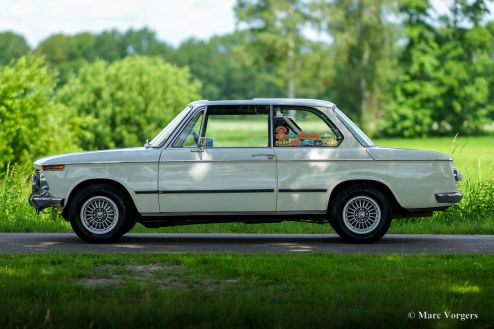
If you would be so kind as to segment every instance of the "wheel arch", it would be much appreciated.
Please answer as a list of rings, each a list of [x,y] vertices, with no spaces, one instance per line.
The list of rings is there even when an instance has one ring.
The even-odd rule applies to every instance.
[[[129,200],[131,208],[134,214],[138,214],[136,206],[134,201],[131,195],[126,187],[118,181],[111,179],[104,178],[100,179],[90,179],[79,182],[71,191],[63,209],[62,214],[63,217],[68,220],[69,218],[69,214],[70,204],[79,191],[80,191],[84,188],[92,185],[101,184],[112,186],[122,192],[123,195]]]
[[[391,204],[392,212],[393,217],[396,217],[406,212],[399,202],[396,196],[388,185],[380,181],[369,179],[356,179],[354,180],[348,180],[337,183],[331,191],[330,196],[328,202],[327,209],[329,210],[337,194],[346,188],[355,185],[367,185],[375,188],[382,192],[389,200]]]

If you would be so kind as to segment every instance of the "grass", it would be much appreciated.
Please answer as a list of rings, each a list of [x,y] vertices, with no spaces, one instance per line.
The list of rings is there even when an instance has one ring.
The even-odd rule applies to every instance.
[[[123,254],[109,255],[77,254],[40,254],[34,255],[0,255],[0,327],[5,329],[16,328],[298,328],[362,328],[367,327],[398,328],[489,328],[494,321],[494,315],[492,311],[494,258],[480,255],[376,255],[290,254],[275,255],[183,254]],[[406,314],[421,311],[443,314],[442,320],[409,320]],[[444,318],[443,312],[477,314],[478,319],[464,321]]]
[[[403,140],[399,139],[379,140],[375,142],[380,146],[428,149],[452,154],[455,158],[455,164],[465,176],[465,181],[460,184],[460,189],[465,195],[464,200],[458,205],[444,212],[438,212],[431,218],[402,219],[393,221],[390,232],[395,233],[494,234],[494,137],[470,137],[457,139],[453,142],[453,138],[436,138]],[[29,177],[31,168],[10,168],[7,172],[0,176],[0,232],[71,232],[70,225],[61,219],[57,213],[36,215],[33,209],[29,206],[27,199],[30,189]],[[327,233],[332,232],[328,225],[313,224],[292,222],[273,224],[244,224],[240,223],[182,226],[149,230],[138,224],[133,232],[189,232],[208,233],[213,232],[226,233],[230,232],[237,233]]]

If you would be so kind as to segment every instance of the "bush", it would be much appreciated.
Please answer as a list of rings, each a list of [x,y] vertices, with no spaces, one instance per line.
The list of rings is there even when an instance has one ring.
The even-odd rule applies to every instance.
[[[160,58],[153,58],[137,56],[133,56],[110,63],[100,60],[83,66],[76,76],[72,76],[64,87],[59,91],[59,98],[65,104],[74,108],[79,116],[94,121],[88,126],[87,134],[81,137],[80,142],[81,147],[88,150],[142,145],[147,138],[151,139],[156,134],[179,112],[192,100],[199,98],[200,83],[191,80],[188,70],[179,68],[166,62]]]
[[[69,110],[55,101],[54,94],[57,72],[49,69],[45,64],[43,58],[32,55],[26,55],[6,66],[0,66],[0,171],[6,168],[7,163],[16,164],[27,164],[37,157],[51,154],[64,152],[75,149],[74,138],[73,134],[75,121],[72,120]]]

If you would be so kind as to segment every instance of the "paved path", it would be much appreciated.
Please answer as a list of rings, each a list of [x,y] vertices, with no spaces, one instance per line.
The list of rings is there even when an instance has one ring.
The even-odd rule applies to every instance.
[[[307,252],[366,253],[471,253],[494,254],[494,235],[405,235],[389,234],[375,244],[365,245],[349,244],[332,234],[160,234],[128,234],[113,244],[89,244],[81,241],[75,234],[69,233],[0,233],[0,253],[80,252],[99,252],[103,253],[120,252],[233,252],[248,253]]]

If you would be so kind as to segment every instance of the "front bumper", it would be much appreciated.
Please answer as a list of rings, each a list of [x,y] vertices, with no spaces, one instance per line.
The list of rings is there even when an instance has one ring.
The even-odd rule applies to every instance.
[[[62,208],[64,205],[64,200],[65,199],[46,196],[42,196],[33,194],[29,197],[29,203],[38,211],[40,211],[46,208],[54,207],[58,208]]]
[[[440,203],[457,203],[463,198],[463,194],[459,192],[450,192],[448,193],[435,193],[435,197],[437,202]]]

